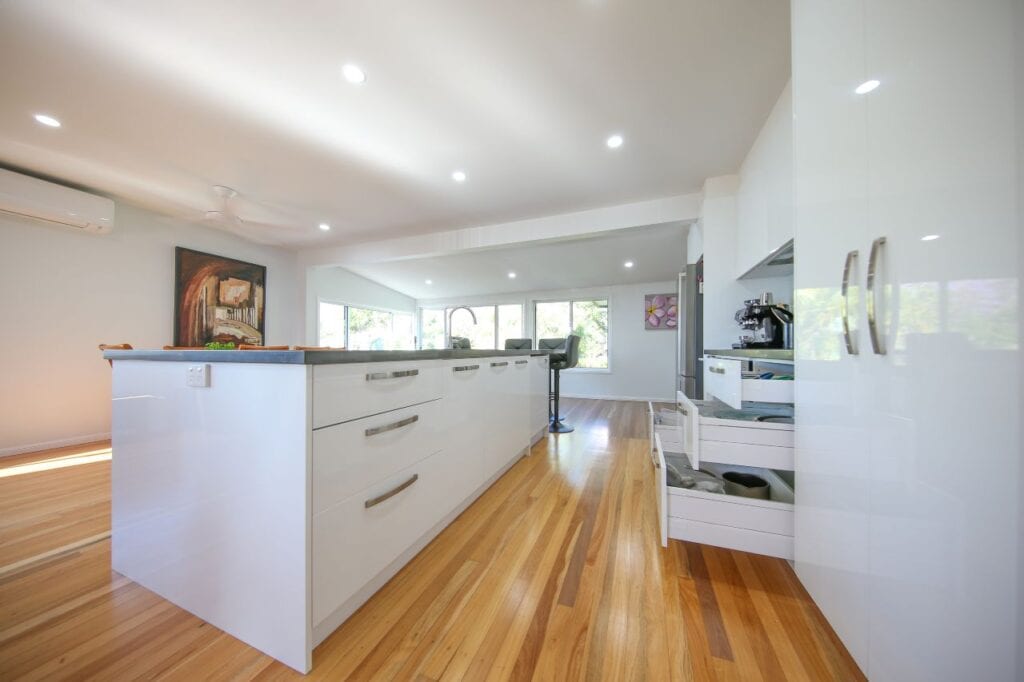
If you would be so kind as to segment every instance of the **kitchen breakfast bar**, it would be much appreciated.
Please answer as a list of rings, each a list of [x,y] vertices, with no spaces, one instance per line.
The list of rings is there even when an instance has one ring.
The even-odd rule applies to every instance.
[[[123,350],[104,353],[113,363],[112,569],[302,673],[311,670],[313,648],[331,633],[548,431],[548,355],[534,351],[457,350],[411,351],[171,351]]]

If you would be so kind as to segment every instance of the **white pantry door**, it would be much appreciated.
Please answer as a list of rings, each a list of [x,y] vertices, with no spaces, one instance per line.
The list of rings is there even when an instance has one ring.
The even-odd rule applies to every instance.
[[[1019,354],[1020,210],[1015,204],[1019,177],[1014,102],[1024,84],[1024,74],[1014,68],[1014,0],[867,0],[864,17],[866,77],[880,80],[879,88],[865,95],[868,151],[868,243],[879,237],[878,320],[885,356],[868,351],[871,472],[870,527],[871,619],[868,676],[873,680],[1015,680],[1018,650],[1024,641],[1018,610],[1021,530],[1018,525],[1021,473]]]

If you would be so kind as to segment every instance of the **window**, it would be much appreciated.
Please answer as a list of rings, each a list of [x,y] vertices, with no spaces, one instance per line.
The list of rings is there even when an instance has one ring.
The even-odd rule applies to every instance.
[[[319,331],[318,338],[318,345],[334,347],[345,347],[346,343],[345,337],[346,331],[346,306],[330,302],[320,301],[318,308]]]
[[[464,337],[469,339],[472,348],[492,349],[496,348],[495,341],[496,336],[495,319],[495,306],[473,306],[471,309],[476,318],[475,324],[472,316],[465,310],[456,310],[452,314],[450,309],[445,311],[450,316],[450,337]]]
[[[595,369],[609,369],[608,346],[608,302],[605,298],[600,300],[552,301],[539,302],[535,303],[535,341],[544,338],[565,338],[570,332],[580,336],[579,362],[577,367]]]
[[[499,348],[505,348],[505,340],[513,338],[523,338],[523,306],[519,304],[498,305],[498,333],[497,340]]]
[[[489,349],[504,349],[505,340],[511,338],[523,338],[524,332],[523,304],[502,304],[500,305],[482,305],[469,307],[477,319],[475,323],[471,315],[459,306],[453,306],[442,309],[431,309],[425,308],[420,310],[420,348],[445,348],[451,336],[468,337],[472,348]]]
[[[318,306],[319,324],[318,345],[347,348],[351,350],[405,350],[414,348],[415,337],[414,326],[414,315],[407,313],[392,312],[344,305],[330,302],[320,301]]]
[[[421,309],[421,314],[420,347],[424,349],[440,349],[445,347],[445,311],[438,309]]]

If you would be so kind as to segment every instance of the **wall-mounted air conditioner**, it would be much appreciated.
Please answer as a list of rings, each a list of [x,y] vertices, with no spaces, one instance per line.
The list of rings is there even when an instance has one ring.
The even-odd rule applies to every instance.
[[[114,226],[115,206],[112,200],[0,168],[0,212],[62,225],[92,234],[106,234],[111,232]]]

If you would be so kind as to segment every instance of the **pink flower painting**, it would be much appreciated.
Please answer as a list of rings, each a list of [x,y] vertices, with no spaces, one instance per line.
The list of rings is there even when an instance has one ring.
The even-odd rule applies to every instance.
[[[678,324],[678,315],[677,296],[673,294],[647,294],[645,298],[645,330],[674,330]]]

